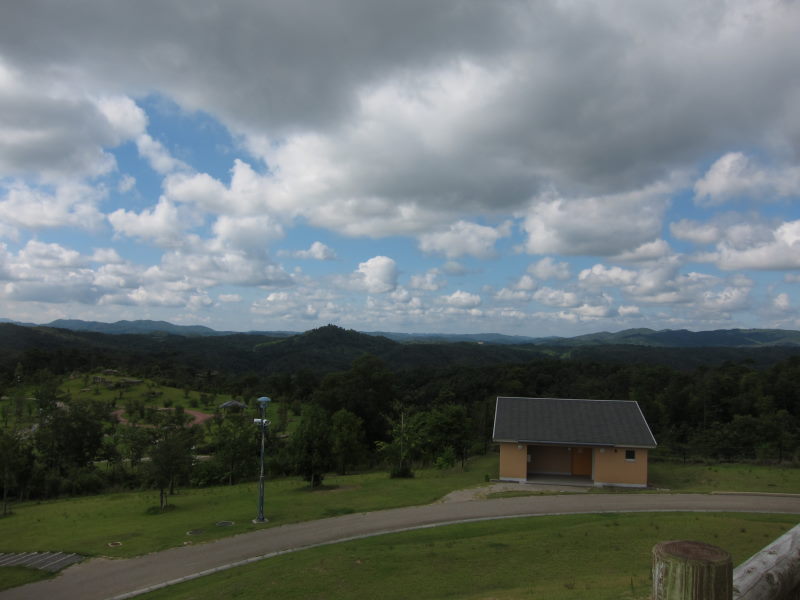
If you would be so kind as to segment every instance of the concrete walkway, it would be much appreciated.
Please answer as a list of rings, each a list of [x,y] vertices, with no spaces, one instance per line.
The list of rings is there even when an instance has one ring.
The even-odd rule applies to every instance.
[[[608,512],[694,511],[725,512],[755,512],[800,514],[800,496],[740,494],[576,494],[572,495],[546,495],[475,501],[451,502],[347,515],[321,520],[287,525],[239,535],[201,545],[186,546],[125,560],[95,559],[67,568],[56,578],[0,592],[0,600],[18,600],[36,598],[51,600],[97,600],[129,598],[146,591],[290,551],[398,531],[463,522],[511,517]]]

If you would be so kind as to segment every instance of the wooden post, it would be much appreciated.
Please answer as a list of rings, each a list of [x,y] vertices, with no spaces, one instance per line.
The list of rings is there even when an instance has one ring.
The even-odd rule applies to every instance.
[[[652,600],[732,600],[732,560],[729,553],[717,547],[700,542],[688,541],[667,541],[655,545],[652,552],[653,560],[653,589]]]

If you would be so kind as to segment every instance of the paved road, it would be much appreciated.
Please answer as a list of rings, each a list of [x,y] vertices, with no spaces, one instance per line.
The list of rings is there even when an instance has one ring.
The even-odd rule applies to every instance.
[[[125,560],[94,559],[67,569],[56,578],[0,592],[0,600],[36,599],[59,600],[102,600],[131,597],[152,588],[294,550],[386,533],[460,522],[522,516],[608,512],[686,511],[757,512],[800,514],[800,496],[741,494],[581,494],[519,497],[470,502],[444,503],[341,516],[322,520],[287,525],[239,535],[205,544],[182,547]]]

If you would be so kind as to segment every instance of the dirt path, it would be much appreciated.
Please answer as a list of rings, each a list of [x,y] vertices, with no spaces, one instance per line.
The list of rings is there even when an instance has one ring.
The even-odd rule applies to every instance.
[[[96,600],[129,598],[147,591],[300,549],[388,533],[455,523],[521,516],[614,512],[686,511],[753,512],[800,514],[800,497],[783,495],[731,494],[569,494],[516,497],[479,501],[441,502],[429,505],[355,514],[270,528],[201,545],[187,546],[125,560],[94,559],[68,568],[56,578],[0,592],[0,600],[26,600],[32,598],[46,598],[50,600]]]
[[[200,425],[213,417],[214,416],[194,409],[185,409],[183,413],[190,415],[192,418],[190,425]],[[129,422],[127,418],[125,418],[125,409],[118,409],[112,412],[112,415],[116,417],[121,424],[128,424]]]
[[[446,503],[486,500],[492,494],[506,492],[518,492],[530,495],[542,494],[565,493],[586,493],[590,488],[587,486],[576,486],[552,484],[539,484],[499,482],[485,486],[454,491],[443,497],[439,502]]]

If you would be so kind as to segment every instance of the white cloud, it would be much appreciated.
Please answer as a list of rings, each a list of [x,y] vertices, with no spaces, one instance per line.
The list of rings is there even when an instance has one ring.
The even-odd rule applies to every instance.
[[[123,263],[123,260],[114,248],[100,248],[95,250],[90,260],[97,263],[118,264]]]
[[[533,278],[526,274],[521,277],[514,285],[513,288],[517,290],[522,290],[531,291],[537,288],[537,283]]]
[[[632,317],[637,316],[641,314],[639,307],[634,305],[620,305],[618,308],[618,312],[621,317]]]
[[[682,219],[670,224],[670,230],[673,236],[679,239],[692,242],[696,244],[712,244],[720,239],[721,233],[718,227],[712,224],[705,223],[705,224],[687,219]]]
[[[416,289],[430,291],[436,291],[443,288],[447,283],[441,279],[441,272],[437,269],[432,269],[421,275],[413,275],[410,280],[409,284],[411,288]]]
[[[266,255],[266,246],[283,236],[283,228],[268,215],[237,217],[223,215],[218,217],[212,227],[215,237],[210,244],[211,248],[218,250],[230,250],[241,251],[252,257],[262,257]]]
[[[397,287],[397,267],[394,260],[385,256],[377,256],[359,264],[356,274],[356,281],[360,285],[369,293],[384,293],[392,291]]]
[[[167,174],[177,170],[189,169],[184,162],[173,157],[162,143],[152,138],[149,134],[143,133],[136,138],[136,143],[139,154],[146,159],[152,168],[158,173],[163,174]]]
[[[323,261],[336,260],[336,252],[323,243],[315,240],[307,250],[302,250],[288,253],[291,257],[302,259],[311,259]]]
[[[120,193],[127,193],[131,191],[135,187],[136,183],[136,179],[131,175],[125,174],[120,180],[118,184],[117,188]]]
[[[446,304],[452,307],[462,309],[470,309],[475,308],[481,305],[482,301],[480,296],[462,290],[458,290],[449,295],[441,297],[441,300]]]
[[[103,222],[103,216],[98,209],[98,205],[105,195],[103,191],[84,184],[72,183],[60,183],[52,193],[15,180],[5,187],[5,195],[0,196],[0,220],[10,227],[24,228],[34,230],[61,227],[74,227],[80,229],[97,230]]]
[[[542,304],[555,307],[576,307],[579,303],[578,295],[572,292],[545,287],[536,291],[533,295],[533,299]]]
[[[125,96],[105,96],[96,101],[97,107],[118,136],[114,144],[115,145],[127,140],[132,140],[144,134],[148,121],[146,114],[133,100]]]
[[[238,303],[242,301],[242,297],[238,294],[221,294],[217,297],[219,301],[225,303]]]
[[[583,286],[591,288],[608,287],[613,287],[629,285],[637,278],[637,272],[620,268],[616,266],[611,267],[607,267],[601,264],[596,264],[590,269],[585,269],[580,272],[578,276],[578,280]]]
[[[789,295],[786,293],[779,293],[773,298],[772,303],[773,308],[781,312],[787,312],[791,310],[791,305]]]
[[[702,178],[694,184],[695,199],[698,203],[712,205],[721,203],[731,199],[750,198],[758,200],[769,200],[800,195],[800,166],[766,167],[754,164],[747,156],[740,152],[733,152],[724,155],[713,164]]]
[[[437,232],[424,234],[419,236],[419,246],[422,251],[428,253],[439,253],[450,259],[458,258],[469,255],[479,258],[490,258],[496,255],[495,246],[497,240],[509,234],[510,224],[507,223],[497,228],[490,227],[464,221],[457,221],[446,230]]]
[[[750,307],[750,301],[749,297],[750,291],[750,287],[735,287],[729,286],[719,291],[708,291],[703,294],[700,305],[702,309],[712,311],[727,311],[744,310]]]
[[[758,226],[752,226],[744,224],[728,230],[723,241],[718,244],[715,252],[707,258],[715,261],[719,268],[727,270],[755,269],[760,270],[800,269],[800,220],[782,223],[770,231]]]
[[[672,252],[669,244],[664,239],[659,239],[654,241],[646,243],[632,250],[622,252],[614,257],[614,260],[629,263],[643,263],[657,261],[669,256]]]
[[[574,309],[574,312],[582,319],[587,320],[591,320],[610,317],[615,315],[616,313],[609,305],[597,305],[583,304]]]
[[[655,239],[660,231],[663,214],[666,207],[664,196],[669,189],[667,185],[660,184],[642,191],[611,196],[576,199],[548,198],[535,202],[526,215],[523,227],[529,237],[521,249],[532,254],[558,253],[568,255],[612,255],[636,248]]]
[[[142,210],[139,214],[123,209],[119,209],[108,215],[108,219],[116,233],[131,237],[151,240],[162,246],[174,246],[183,244],[184,231],[190,223],[174,204],[162,197],[154,208]]]
[[[528,291],[520,289],[516,289],[502,288],[494,294],[494,298],[500,301],[509,301],[513,302],[528,301],[531,299],[531,293]]]
[[[552,279],[565,280],[570,277],[570,268],[568,263],[564,262],[557,262],[551,257],[544,257],[537,262],[532,264],[528,268],[528,272],[541,280],[548,280]]]

